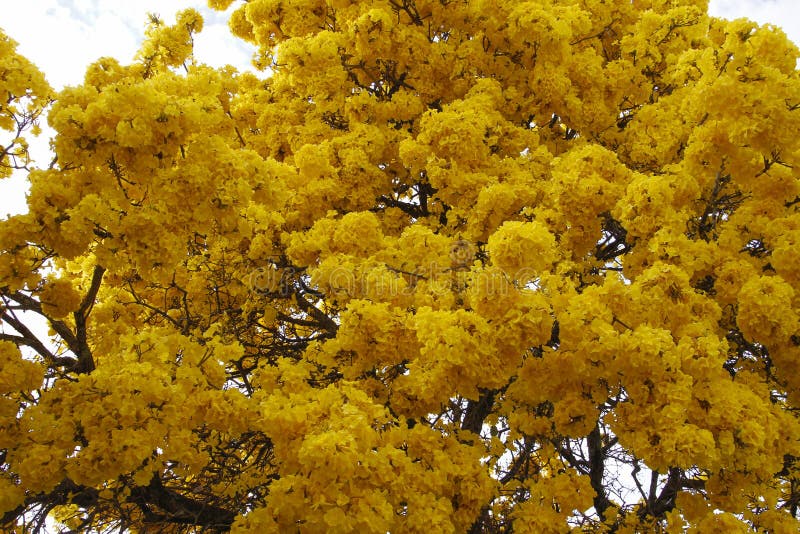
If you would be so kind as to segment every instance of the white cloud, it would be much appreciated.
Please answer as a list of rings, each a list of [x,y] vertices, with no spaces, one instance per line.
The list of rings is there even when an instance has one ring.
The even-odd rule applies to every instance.
[[[206,28],[196,38],[196,52],[199,60],[217,66],[232,64],[240,69],[248,68],[253,49],[235,38],[228,32],[226,15],[208,9],[204,0],[139,0],[135,1],[117,0],[36,0],[10,3],[1,10],[14,24],[0,24],[7,33],[19,43],[19,52],[28,57],[45,72],[49,82],[56,88],[81,83],[86,67],[101,56],[114,56],[124,63],[132,60],[142,40],[148,13],[156,13],[167,23],[173,22],[177,12],[188,7],[196,8],[204,16]]]
[[[800,1],[796,0],[710,0],[709,5],[709,12],[713,15],[729,19],[748,18],[761,24],[772,24],[780,27],[794,43],[800,46]]]

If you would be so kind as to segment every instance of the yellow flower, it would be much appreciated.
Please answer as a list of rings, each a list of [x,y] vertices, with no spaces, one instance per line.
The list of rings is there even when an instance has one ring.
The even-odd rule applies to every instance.
[[[519,222],[514,221],[505,223],[495,232],[489,236],[487,250],[494,265],[498,266],[514,279],[524,279],[521,273],[526,270],[540,273],[551,269],[556,258],[555,237],[546,226],[536,221],[530,222]]]

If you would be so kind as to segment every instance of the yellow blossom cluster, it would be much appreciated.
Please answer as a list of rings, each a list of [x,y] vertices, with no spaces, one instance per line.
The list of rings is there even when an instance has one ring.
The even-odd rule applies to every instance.
[[[204,24],[196,10],[185,10],[172,25],[151,17],[140,52],[130,66],[104,57],[88,68],[83,83],[59,92],[49,112],[56,162],[48,169],[29,171],[28,213],[0,221],[0,527],[31,533],[52,520],[74,531],[117,529],[135,532],[796,532],[800,513],[800,256],[800,82],[797,49],[778,28],[709,17],[705,0],[545,0],[536,2],[408,0],[211,0],[210,7],[231,11],[230,31],[256,46],[258,75],[202,65],[193,56],[193,36]],[[41,74],[0,34],[0,88],[13,96],[0,109],[0,127],[15,136],[0,162],[0,176],[25,165],[23,133],[30,131],[52,95]]]
[[[4,134],[0,138],[0,179],[8,177],[16,169],[26,169],[31,160],[28,151],[29,145],[24,134],[29,130],[34,136],[40,132],[39,119],[49,103],[52,91],[43,74],[26,58],[16,52],[17,43],[0,30],[0,102],[0,130]]]

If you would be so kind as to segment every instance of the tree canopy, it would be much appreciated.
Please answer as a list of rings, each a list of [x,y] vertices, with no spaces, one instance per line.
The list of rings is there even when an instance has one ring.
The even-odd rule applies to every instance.
[[[367,0],[251,0],[237,3],[229,22],[234,35],[256,45],[259,75],[205,66],[193,58],[193,37],[204,25],[196,10],[182,11],[172,26],[152,16],[138,58],[127,66],[106,57],[89,66],[83,84],[53,93],[38,70],[0,32],[0,126],[3,136],[0,177],[25,168],[29,178],[28,212],[0,221],[0,522],[8,531],[37,532],[56,521],[67,532],[531,532],[797,532],[800,496],[800,179],[800,52],[778,28],[709,17],[705,0]],[[45,113],[55,133],[49,168],[30,168],[25,137]],[[212,8],[227,9],[232,0],[210,0]]]

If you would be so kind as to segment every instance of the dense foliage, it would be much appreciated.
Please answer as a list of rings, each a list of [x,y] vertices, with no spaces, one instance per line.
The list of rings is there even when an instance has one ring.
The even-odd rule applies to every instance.
[[[48,169],[29,169],[28,212],[0,221],[0,520],[7,530],[38,532],[48,516],[71,532],[566,532],[796,532],[798,527],[800,434],[800,179],[800,86],[796,49],[777,28],[710,18],[704,0],[367,0],[251,0],[238,4],[229,22],[234,35],[258,46],[259,75],[207,67],[193,60],[193,35],[203,28],[198,12],[185,10],[171,26],[153,17],[137,60],[129,66],[107,57],[89,67],[82,85],[53,94],[41,75],[0,33],[0,127],[5,130],[0,177],[29,166],[25,138],[48,104],[55,159]],[[212,7],[226,9],[232,0],[211,0]]]

